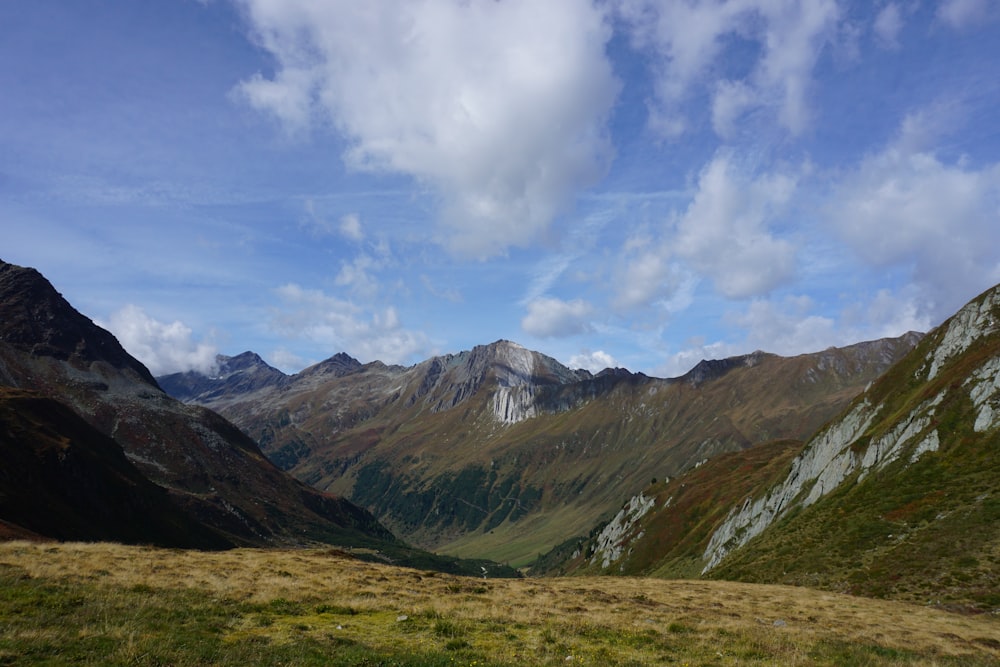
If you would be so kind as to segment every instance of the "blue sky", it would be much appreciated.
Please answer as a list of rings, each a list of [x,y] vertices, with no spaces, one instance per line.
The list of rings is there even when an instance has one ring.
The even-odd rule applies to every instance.
[[[992,0],[660,0],[415,0],[360,3],[349,0],[48,0],[0,5],[0,259],[40,269],[77,308],[109,329],[156,374],[210,366],[215,355],[253,350],[289,373],[342,351],[363,360],[404,364],[506,338],[591,371],[614,365],[659,376],[678,376],[699,361],[761,349],[787,355],[933,327],[1000,277],[1000,6]]]

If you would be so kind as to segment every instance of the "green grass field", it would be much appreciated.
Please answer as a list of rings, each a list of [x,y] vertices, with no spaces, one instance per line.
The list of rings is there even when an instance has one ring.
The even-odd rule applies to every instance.
[[[697,581],[669,581],[637,578],[475,579],[362,562],[334,550],[245,550],[211,553],[98,544],[41,544],[10,542],[0,545],[0,664],[9,665],[436,665],[768,665],[994,665],[1000,663],[1000,619],[989,616],[961,616],[926,607],[826,593],[803,588]]]

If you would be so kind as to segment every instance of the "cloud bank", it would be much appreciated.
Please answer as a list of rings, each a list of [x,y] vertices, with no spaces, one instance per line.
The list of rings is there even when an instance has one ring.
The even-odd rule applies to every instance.
[[[409,175],[439,198],[441,219],[440,241],[460,255],[485,258],[534,241],[579,190],[593,184],[604,175],[614,153],[605,127],[620,87],[604,51],[612,32],[601,9],[591,3],[573,0],[481,2],[423,0],[368,3],[341,0],[319,3],[306,0],[239,0],[258,46],[274,56],[275,72],[254,74],[237,89],[253,107],[274,114],[291,133],[332,128],[347,139],[343,158],[353,170]]]

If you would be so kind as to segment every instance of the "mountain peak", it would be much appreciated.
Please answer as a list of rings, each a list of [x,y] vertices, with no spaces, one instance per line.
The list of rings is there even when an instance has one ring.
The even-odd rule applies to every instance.
[[[751,353],[718,360],[702,360],[687,373],[679,378],[693,386],[697,386],[705,382],[722,377],[734,369],[744,367],[753,367],[766,357],[777,356],[758,350]]]
[[[118,368],[129,369],[147,384],[158,386],[146,367],[125,351],[115,337],[73,308],[42,274],[36,270],[7,263],[0,260],[0,320],[4,325],[0,335],[0,341],[35,356],[52,357],[83,368],[99,360]]]
[[[328,358],[301,371],[298,375],[302,377],[314,375],[332,375],[338,377],[356,372],[364,367],[358,360],[343,352],[340,352]]]

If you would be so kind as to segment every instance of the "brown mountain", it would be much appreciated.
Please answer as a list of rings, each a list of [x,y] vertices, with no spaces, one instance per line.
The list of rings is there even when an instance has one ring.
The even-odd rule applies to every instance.
[[[36,271],[0,262],[0,387],[3,391],[0,415],[0,444],[11,463],[0,478],[0,519],[46,536],[80,539],[118,539],[190,546],[333,544],[358,547],[422,566],[480,571],[478,565],[434,557],[402,544],[368,512],[342,498],[309,487],[280,470],[263,456],[255,442],[224,418],[205,408],[181,403],[163,392],[144,366],[126,353],[114,337],[78,312]]]
[[[341,494],[367,508],[396,533],[424,547],[461,555],[478,555],[521,564],[616,512],[622,501],[648,486],[651,478],[672,477],[722,453],[737,451],[777,438],[804,439],[834,415],[920,339],[918,333],[790,358],[759,352],[730,359],[703,362],[683,377],[665,380],[612,368],[596,375],[564,367],[555,360],[505,340],[406,367],[359,363],[343,354],[292,376],[274,376],[247,389],[241,371],[211,379],[160,378],[163,385],[184,399],[212,407],[242,427],[272,460],[310,484]]]

